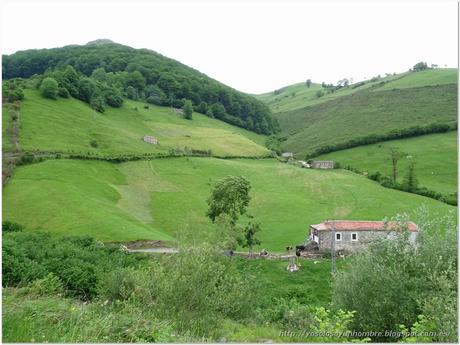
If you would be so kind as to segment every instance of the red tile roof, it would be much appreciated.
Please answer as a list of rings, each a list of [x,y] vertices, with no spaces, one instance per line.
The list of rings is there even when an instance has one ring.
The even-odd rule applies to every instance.
[[[336,231],[382,231],[397,230],[399,225],[395,222],[371,221],[361,221],[339,220],[335,220],[333,221],[327,221],[317,224],[310,226],[314,229],[321,231],[331,231],[333,227],[334,222]],[[409,231],[414,232],[418,232],[418,226],[412,222],[408,222],[407,225]]]

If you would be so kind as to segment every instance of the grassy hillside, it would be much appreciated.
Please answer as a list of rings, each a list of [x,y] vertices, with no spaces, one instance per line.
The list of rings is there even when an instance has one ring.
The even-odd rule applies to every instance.
[[[457,85],[450,84],[441,86],[429,86],[418,88],[357,93],[349,96],[345,96],[319,105],[289,112],[276,114],[283,130],[283,135],[288,137],[283,145],[286,150],[296,153],[301,157],[324,145],[331,145],[374,134],[382,134],[397,130],[434,123],[454,123],[457,118]]]
[[[260,100],[266,103],[271,108],[274,113],[284,112],[302,108],[326,102],[337,98],[355,93],[366,89],[378,87],[381,82],[387,82],[405,77],[406,73],[381,78],[375,81],[368,80],[363,82],[363,85],[359,86],[355,84],[347,88],[343,88],[318,98],[316,94],[319,90],[324,90],[321,85],[322,84],[312,83],[309,88],[305,82],[295,84],[284,87],[278,90],[255,96]]]
[[[416,161],[416,175],[420,185],[432,190],[445,194],[453,193],[457,191],[457,131],[445,133],[429,135],[407,139],[389,141],[371,145],[362,146],[350,149],[334,152],[319,156],[318,159],[331,160],[337,161],[343,166],[350,166],[357,169],[371,173],[379,172],[386,176],[391,176],[391,164],[389,151],[391,147],[397,148],[404,153],[403,157],[399,163],[399,181],[401,182],[406,174],[409,163],[412,161]]]
[[[263,145],[265,137],[211,118],[198,113],[193,113],[193,120],[186,120],[179,114],[174,113],[171,108],[149,105],[149,109],[144,109],[144,103],[126,100],[121,108],[109,108],[102,114],[95,112],[85,103],[72,98],[53,100],[42,98],[36,90],[25,89],[25,98],[21,106],[21,118],[20,141],[22,149],[27,151],[88,152],[103,155],[167,152],[171,149],[188,147],[203,150],[212,150],[213,155],[226,156],[258,156],[267,154],[268,150]],[[159,141],[159,145],[147,144],[141,140],[146,135],[155,136]],[[94,139],[97,143],[97,147],[92,147],[89,143]]]
[[[385,90],[389,90],[394,88],[398,89],[407,88],[420,87],[434,85],[456,84],[458,76],[457,69],[449,68],[443,69],[435,69],[422,71],[415,73],[408,73],[402,78],[397,79],[388,83],[377,89],[379,91]]]
[[[215,181],[227,175],[243,175],[252,182],[250,213],[261,223],[262,230],[260,237],[263,242],[262,247],[281,252],[287,244],[301,243],[304,239],[310,224],[333,218],[360,219],[380,219],[403,212],[410,212],[423,203],[432,211],[444,213],[455,208],[434,200],[411,194],[383,188],[376,183],[354,173],[339,170],[329,171],[306,170],[272,160],[223,160],[212,158],[173,158],[117,164],[91,161],[51,160],[17,168],[13,177],[3,190],[3,219],[21,223],[29,229],[42,228],[57,234],[90,234],[102,240],[111,241],[142,239],[171,239],[180,229],[196,233],[204,229],[213,230],[210,222],[205,218],[206,200]]]
[[[419,72],[405,73],[381,78],[373,82],[367,81],[357,88],[358,83],[318,98],[315,93],[322,88],[317,83],[308,88],[304,83],[285,87],[279,96],[272,93],[258,96],[271,107],[281,127],[282,134],[287,139],[283,144],[284,149],[295,153],[302,158],[307,154],[311,154],[320,147],[327,145],[331,146],[365,136],[376,134],[385,134],[394,130],[400,130],[415,126],[422,126],[434,123],[454,123],[457,118],[457,69],[436,69]]]
[[[179,62],[147,49],[136,49],[106,40],[97,40],[84,45],[70,45],[58,48],[46,49],[34,49],[19,51],[10,55],[2,55],[2,66],[3,90],[7,88],[9,80],[16,78],[30,78],[40,83],[43,77],[52,77],[65,94],[67,92],[73,97],[94,105],[95,109],[103,110],[104,104],[117,107],[122,98],[149,100],[154,104],[179,108],[188,100],[203,113],[210,111],[217,117],[224,121],[258,133],[271,134],[276,131],[277,125],[271,116],[269,108],[265,104],[251,96],[238,91],[215,80],[202,73]]]

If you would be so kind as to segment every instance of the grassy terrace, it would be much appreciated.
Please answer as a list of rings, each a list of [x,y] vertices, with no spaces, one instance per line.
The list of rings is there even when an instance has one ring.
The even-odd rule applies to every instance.
[[[391,171],[391,166],[389,150],[394,147],[399,149],[404,154],[399,164],[399,182],[401,182],[406,174],[409,163],[412,161],[416,161],[416,175],[420,185],[441,193],[452,193],[457,191],[457,131],[453,131],[447,133],[435,134],[406,139],[389,141],[371,145],[367,145],[345,150],[334,152],[320,156],[316,159],[333,160],[339,162],[344,166],[350,166],[357,169],[371,173],[379,172],[390,177]]]
[[[202,150],[212,150],[213,155],[224,156],[257,156],[266,155],[269,151],[264,147],[265,137],[208,117],[198,113],[193,113],[193,120],[187,120],[167,107],[149,105],[149,109],[144,109],[144,103],[126,100],[121,108],[109,108],[102,114],[93,111],[86,103],[73,99],[48,100],[42,97],[35,90],[25,90],[25,98],[21,106],[21,123],[20,140],[22,149],[28,151],[47,151],[89,153],[104,155],[167,152],[171,149],[187,147]],[[146,135],[155,136],[159,141],[159,145],[147,144],[141,140]],[[97,147],[92,147],[89,143],[94,139],[97,143]]]

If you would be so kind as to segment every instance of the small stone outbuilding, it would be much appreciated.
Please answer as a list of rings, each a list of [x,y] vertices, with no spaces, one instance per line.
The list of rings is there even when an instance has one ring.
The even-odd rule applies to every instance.
[[[331,220],[316,224],[310,226],[309,240],[317,243],[320,252],[331,251],[333,232],[335,226],[335,245],[336,251],[341,251],[354,252],[365,248],[372,241],[379,238],[391,238],[396,233],[404,230],[395,222],[373,221]],[[410,241],[414,243],[418,233],[418,226],[412,222],[406,223],[407,229],[410,233]]]
[[[158,144],[158,140],[155,137],[151,136],[144,136],[143,139],[144,142],[151,144],[156,144],[154,145]]]
[[[311,163],[311,167],[315,169],[334,169],[334,161],[314,161]]]

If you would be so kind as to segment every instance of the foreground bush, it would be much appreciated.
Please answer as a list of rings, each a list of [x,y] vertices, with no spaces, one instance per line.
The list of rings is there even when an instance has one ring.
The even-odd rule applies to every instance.
[[[121,252],[116,248],[107,248],[101,243],[90,237],[52,237],[48,234],[37,232],[32,233],[26,232],[10,232],[3,235],[3,251],[2,282],[3,286],[24,286],[38,279],[43,279],[51,273],[62,282],[67,294],[85,299],[90,299],[96,296],[98,283],[106,273],[124,267],[138,265],[139,261],[137,257],[128,255]]]
[[[198,248],[187,248],[177,254],[165,257],[160,265],[154,272],[155,282],[155,292],[160,313],[170,320],[174,320],[179,330],[193,332],[195,336],[209,335],[220,321],[225,318],[240,320],[249,317],[252,313],[255,300],[250,277],[243,275],[238,269],[235,263],[231,258],[223,256],[220,252],[209,246],[205,245]]]
[[[432,341],[454,342],[457,338],[457,248],[456,227],[453,217],[439,218],[431,222],[423,211],[418,222],[420,229],[417,245],[410,244],[407,232],[401,233],[393,240],[381,240],[370,246],[368,250],[351,258],[350,269],[339,273],[335,283],[333,301],[337,308],[356,311],[356,316],[353,322],[353,329],[360,331],[382,331],[389,330],[397,332],[403,327],[421,327],[417,322],[421,317],[427,321],[422,326],[438,334],[429,339]],[[394,337],[383,337],[376,340],[398,340]]]

